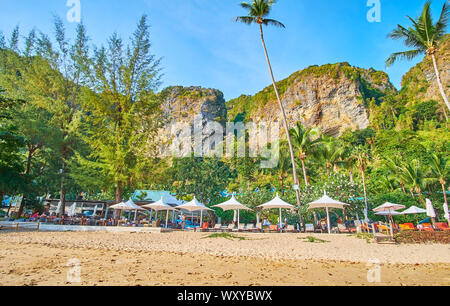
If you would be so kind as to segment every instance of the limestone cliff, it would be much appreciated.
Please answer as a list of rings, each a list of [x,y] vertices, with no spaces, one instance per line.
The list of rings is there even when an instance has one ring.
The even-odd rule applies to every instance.
[[[443,104],[443,100],[436,80],[436,76],[431,57],[425,57],[423,61],[418,64],[405,74],[402,80],[402,88],[400,94],[404,96],[408,103],[413,103],[419,101],[435,100]],[[439,47],[436,56],[438,67],[442,81],[448,97],[450,94],[450,34],[447,34],[446,38]]]
[[[283,104],[286,110],[289,124],[291,128],[299,121],[306,127],[318,127],[321,131],[330,135],[337,136],[348,129],[354,130],[367,128],[370,123],[366,106],[369,99],[377,99],[383,96],[387,90],[395,90],[386,73],[379,71],[362,69],[350,66],[347,62],[320,66],[313,66],[295,73],[286,79],[277,83]],[[276,121],[281,122],[279,107],[273,88],[270,86],[253,96],[242,96],[227,103],[229,120],[251,120],[256,122],[263,121],[271,122]]]

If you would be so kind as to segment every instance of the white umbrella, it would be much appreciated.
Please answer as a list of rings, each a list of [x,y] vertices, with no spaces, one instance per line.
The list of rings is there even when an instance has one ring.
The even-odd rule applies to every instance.
[[[168,226],[168,215],[169,211],[174,211],[175,209],[163,201],[163,198],[160,198],[162,199],[152,204],[144,205],[143,207],[157,211],[166,211],[166,229]]]
[[[203,223],[203,211],[206,210],[212,211],[214,210],[210,209],[203,204],[201,203],[194,197],[194,199],[190,202],[186,203],[176,207],[177,209],[184,210],[191,212],[201,211],[201,227]]]
[[[237,215],[238,227],[239,229],[240,221],[240,210],[251,210],[251,209],[244,205],[240,203],[236,200],[234,194],[231,199],[221,204],[213,206],[214,207],[220,208],[225,211],[232,210],[233,210],[237,211]]]
[[[288,203],[284,201],[280,198],[278,194],[277,194],[275,198],[272,200],[262,205],[258,206],[259,208],[266,209],[279,209],[280,217],[280,227],[281,229],[282,217],[282,209],[291,209],[291,210],[295,209],[295,206]]]
[[[402,212],[401,214],[405,215],[412,214],[422,214],[427,213],[427,211],[421,208],[415,206],[411,206],[410,208]]]
[[[135,221],[137,217],[137,212],[138,210],[143,211],[147,209],[141,207],[137,205],[130,199],[130,200],[124,203],[124,202],[114,205],[113,204],[110,208],[117,210],[134,211],[135,211]]]
[[[450,217],[448,205],[444,203],[443,208],[444,208],[444,212],[445,216],[444,216],[446,220],[450,220]]]
[[[62,208],[62,202],[60,201],[59,200],[56,211],[54,212],[57,214],[59,214]]]
[[[404,213],[396,212],[391,212],[383,211],[385,212],[381,212],[375,213],[375,215],[382,216],[398,216],[403,214]]]
[[[350,205],[339,201],[337,201],[327,196],[326,191],[324,195],[321,199],[320,199],[309,204],[309,209],[312,209],[325,208],[327,213],[327,223],[328,231],[331,235],[331,224],[329,210],[331,208],[343,209],[347,206],[351,206]]]
[[[68,214],[69,217],[73,217],[75,214],[75,212],[77,204],[75,202],[71,207]]]
[[[436,214],[433,206],[431,201],[428,199],[426,199],[426,212],[427,216],[432,218],[436,218]]]
[[[393,224],[392,226],[393,221],[392,217],[394,213],[398,210],[404,209],[407,207],[406,206],[399,204],[392,203],[388,202],[386,202],[386,203],[372,210],[377,213],[385,212],[385,213],[390,216],[390,226],[391,236],[393,237],[394,234],[393,229]]]

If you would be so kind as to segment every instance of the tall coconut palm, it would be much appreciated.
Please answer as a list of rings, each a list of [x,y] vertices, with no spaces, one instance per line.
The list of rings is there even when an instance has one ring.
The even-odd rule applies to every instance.
[[[302,165],[303,173],[305,184],[308,187],[309,183],[306,170],[306,160],[309,154],[320,142],[320,138],[313,139],[314,136],[318,135],[319,131],[316,129],[311,128],[307,129],[304,128],[301,123],[297,122],[296,128],[290,130],[290,135],[297,154],[298,159],[300,160]]]
[[[251,3],[243,2],[240,4],[242,8],[248,10],[248,15],[234,18],[236,22],[241,22],[248,25],[256,24],[259,26],[261,35],[261,40],[265,54],[270,74],[277,99],[279,104],[287,138],[291,157],[291,161],[293,170],[294,184],[298,186],[299,185],[297,173],[297,169],[295,161],[295,157],[292,142],[289,133],[289,128],[286,113],[283,105],[280,96],[275,80],[269,57],[264,38],[263,26],[273,26],[283,28],[285,28],[284,24],[276,20],[267,18],[271,11],[273,5],[277,1],[273,0],[255,0]],[[296,188],[296,196],[299,209],[301,205],[300,192],[298,188]],[[301,222],[303,227],[303,220],[301,214],[300,216]]]
[[[443,40],[446,34],[446,29],[449,23],[450,5],[450,1],[448,1],[444,4],[439,21],[434,24],[430,9],[431,1],[427,1],[424,6],[421,16],[415,20],[408,16],[414,26],[406,28],[400,25],[394,31],[389,34],[389,38],[396,40],[404,40],[405,45],[412,48],[412,50],[395,53],[390,56],[386,62],[387,66],[391,65],[399,59],[405,59],[410,60],[420,55],[430,56],[432,60],[438,85],[442,96],[447,107],[450,111],[450,104],[444,89],[437,64],[436,56],[439,45]]]
[[[365,206],[364,216],[365,214],[365,220],[368,220],[368,209],[369,211],[368,204],[367,190],[366,183],[366,172],[369,160],[369,152],[367,147],[365,146],[359,146],[354,149],[354,150],[352,154],[353,158],[355,159],[362,178],[364,194]]]
[[[447,159],[443,157],[441,157],[434,153],[431,157],[431,167],[430,171],[427,176],[429,176],[427,180],[431,180],[433,182],[439,182],[441,185],[443,192],[445,204],[448,209],[448,200],[446,192],[447,191],[445,187],[446,183],[446,179],[448,176],[448,168]],[[448,221],[450,226],[450,218]]]

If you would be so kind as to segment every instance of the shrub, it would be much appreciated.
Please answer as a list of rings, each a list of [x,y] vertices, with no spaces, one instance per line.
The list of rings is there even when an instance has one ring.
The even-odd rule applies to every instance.
[[[450,244],[450,232],[417,232],[413,231],[409,232],[405,231],[398,234],[395,237],[396,242],[402,244],[418,244],[433,243]]]

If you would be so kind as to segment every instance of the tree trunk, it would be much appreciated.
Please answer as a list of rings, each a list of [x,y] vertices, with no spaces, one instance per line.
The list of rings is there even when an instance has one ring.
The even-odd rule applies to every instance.
[[[27,178],[30,173],[31,171],[31,165],[34,149],[32,148],[28,148],[27,165],[25,174]],[[17,217],[19,218],[22,216],[24,208],[24,204],[26,200],[26,196],[24,195],[23,201],[21,203],[19,207],[19,212],[18,210]]]
[[[302,159],[301,160],[303,171],[304,179],[306,187],[307,186],[309,186],[308,179],[306,171],[305,161],[306,160]]]
[[[354,181],[353,175],[353,171],[351,170],[349,170],[349,172],[350,182],[353,183]]]
[[[368,217],[368,204],[367,193],[365,177],[365,172],[366,171],[362,170],[361,171],[363,182],[364,195],[365,203],[365,210],[364,215],[365,213],[365,218],[367,221]]]
[[[289,146],[293,170],[294,184],[299,186],[297,171],[294,152],[292,143],[289,132],[289,128],[286,115],[277,87],[273,73],[268,53],[265,43],[263,31],[262,24],[260,24],[261,39],[263,46],[266,58],[270,73],[273,85],[275,92],[280,108],[282,115],[286,134]],[[297,205],[300,210],[301,204],[300,191],[297,187],[296,191]],[[300,221],[302,229],[304,225],[302,214],[299,212]]]
[[[432,54],[432,58],[435,71],[437,79],[437,81],[441,94],[448,109],[450,110],[450,104],[441,81],[440,75],[437,64],[436,58],[434,54]]]
[[[64,153],[63,160],[61,176],[61,183],[60,196],[61,208],[61,212],[59,213],[59,217],[62,217],[65,213],[66,196],[65,177],[65,172],[66,166],[65,159],[65,155]]]
[[[116,192],[116,204],[117,204],[122,202],[122,199],[123,187],[121,182],[119,182],[117,183]],[[115,213],[116,220],[119,220],[121,216],[122,211],[120,210],[116,210],[116,215]]]

